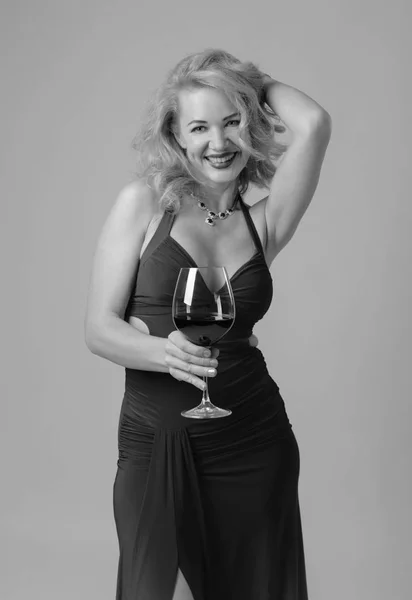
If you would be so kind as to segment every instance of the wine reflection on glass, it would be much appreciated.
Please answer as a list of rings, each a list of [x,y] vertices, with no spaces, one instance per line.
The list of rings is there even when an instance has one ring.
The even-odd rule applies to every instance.
[[[211,349],[212,345],[217,343],[232,328],[235,317],[235,303],[230,281],[225,268],[220,266],[211,266],[207,267],[187,268],[181,268],[176,283],[172,307],[172,315],[176,329],[180,330],[188,340],[197,345]],[[210,400],[207,382],[207,377],[203,377],[205,384],[202,400],[199,406],[182,412],[182,417],[202,419],[224,417],[230,415],[232,411],[215,406]]]

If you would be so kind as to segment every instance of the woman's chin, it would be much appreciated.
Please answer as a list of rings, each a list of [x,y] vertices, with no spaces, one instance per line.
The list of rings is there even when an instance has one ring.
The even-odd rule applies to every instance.
[[[238,176],[238,172],[233,172],[229,173],[223,173],[209,174],[205,174],[206,179],[211,182],[221,183],[226,182],[230,182],[236,180]]]
[[[210,168],[203,169],[202,172],[203,177],[205,178],[207,182],[219,184],[220,183],[228,183],[234,181],[238,178],[240,172],[238,168],[234,169],[233,168],[223,169],[216,169],[208,167]]]

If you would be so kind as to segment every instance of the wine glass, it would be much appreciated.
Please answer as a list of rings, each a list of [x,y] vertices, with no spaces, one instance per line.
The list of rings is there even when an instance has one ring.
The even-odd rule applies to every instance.
[[[210,266],[208,267],[186,268],[181,269],[176,283],[172,307],[172,314],[175,327],[179,330],[194,344],[209,348],[220,340],[232,327],[235,317],[235,303],[230,281],[225,268],[220,266]],[[208,391],[207,377],[203,377],[205,384],[201,404],[194,408],[181,412],[182,416],[189,418],[218,418],[230,415],[232,411],[220,408],[211,403]]]

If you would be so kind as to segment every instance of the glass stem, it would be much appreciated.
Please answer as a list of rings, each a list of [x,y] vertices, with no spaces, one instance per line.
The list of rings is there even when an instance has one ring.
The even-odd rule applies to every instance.
[[[205,387],[203,391],[202,400],[202,405],[210,404],[211,403],[208,390],[208,377],[204,376],[203,375],[203,380],[205,383]]]
[[[203,376],[203,380],[205,384],[205,387],[202,394],[202,399],[201,404],[203,407],[207,405],[212,406],[213,406],[210,399],[209,395],[208,386],[208,378],[207,376]],[[212,355],[212,347],[208,347],[209,350]]]

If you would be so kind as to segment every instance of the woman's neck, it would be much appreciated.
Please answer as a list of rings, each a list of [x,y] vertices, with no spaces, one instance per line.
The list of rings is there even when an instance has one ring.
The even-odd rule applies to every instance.
[[[238,192],[238,186],[237,182],[231,182],[227,187],[202,187],[200,199],[206,204],[209,209],[215,212],[225,211],[233,206]]]

